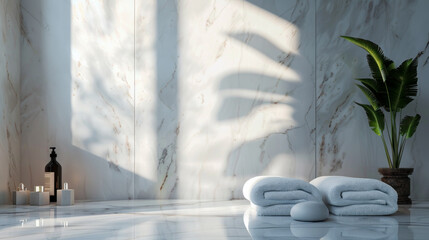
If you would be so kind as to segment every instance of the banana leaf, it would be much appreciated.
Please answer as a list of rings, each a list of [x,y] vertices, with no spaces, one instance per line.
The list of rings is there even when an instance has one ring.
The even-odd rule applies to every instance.
[[[416,130],[418,125],[421,118],[422,117],[418,114],[415,116],[405,116],[402,120],[400,124],[400,134],[405,137],[408,138],[412,137]]]
[[[384,114],[381,110],[381,109],[376,110],[375,111],[371,105],[362,104],[355,102],[356,104],[360,106],[364,109],[366,113],[368,118],[368,122],[370,127],[377,135],[381,136],[381,135],[384,130],[385,123],[384,120]]]

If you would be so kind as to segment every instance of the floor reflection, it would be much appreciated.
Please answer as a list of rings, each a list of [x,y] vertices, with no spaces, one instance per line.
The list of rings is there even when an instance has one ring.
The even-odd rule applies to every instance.
[[[337,216],[330,216],[328,220],[321,222],[301,222],[292,220],[291,217],[283,216],[257,216],[255,212],[250,208],[243,214],[243,220],[246,227],[253,240],[280,239],[369,239],[398,239],[398,222],[395,218],[387,216],[369,216],[359,217]]]
[[[377,217],[372,216],[350,217],[343,217],[330,215],[327,221],[312,223],[295,221],[288,217],[264,217],[256,216],[249,208],[249,202],[245,200],[229,201],[154,200],[135,200],[133,201],[82,202],[70,207],[58,207],[54,205],[40,207],[34,206],[0,206],[0,239],[130,239],[159,239],[190,240],[195,239],[214,240],[251,240],[262,239],[266,240],[287,239],[422,239],[428,239],[429,231],[429,202],[417,203],[407,207],[401,206],[398,212],[391,216]]]
[[[59,239],[62,237],[63,229],[68,227],[68,220],[63,218],[57,218],[57,208],[52,209],[45,209],[44,211],[34,212],[28,214],[20,217],[19,221],[21,226],[20,225],[20,229],[16,228],[15,230],[20,231],[22,236],[28,236],[33,234],[35,229],[38,229],[38,235],[46,238],[47,239]]]

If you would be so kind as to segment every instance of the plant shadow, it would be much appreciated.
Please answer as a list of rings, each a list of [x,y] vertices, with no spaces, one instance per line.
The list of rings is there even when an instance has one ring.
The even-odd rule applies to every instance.
[[[256,52],[268,62],[277,64],[277,68],[291,73],[280,75],[270,71],[256,72],[247,70],[234,72],[224,77],[221,81],[218,89],[223,97],[216,119],[221,122],[230,121],[240,122],[240,128],[244,128],[250,121],[259,121],[263,133],[258,135],[252,134],[256,129],[248,129],[248,133],[243,133],[243,142],[237,144],[229,154],[224,170],[224,175],[230,177],[240,177],[237,187],[249,178],[258,175],[271,174],[300,178],[308,180],[314,177],[315,162],[314,158],[315,142],[315,127],[314,104],[315,99],[314,72],[313,63],[308,60],[307,54],[315,54],[311,52],[301,53],[303,43],[307,39],[300,39],[299,32],[293,37],[297,44],[297,49],[291,49],[287,42],[279,45],[269,40],[268,37],[255,32],[241,32],[237,33],[229,33],[228,36],[243,45],[243,49]],[[294,25],[300,29],[304,23],[305,16],[309,10],[308,3],[297,2],[286,7],[279,7],[276,2],[255,1],[248,2],[278,17],[283,21]]]

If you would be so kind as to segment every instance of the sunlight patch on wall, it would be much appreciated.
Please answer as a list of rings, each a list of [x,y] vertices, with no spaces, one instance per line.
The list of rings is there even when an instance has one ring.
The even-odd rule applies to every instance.
[[[135,87],[136,91],[135,108],[135,137],[136,141],[135,158],[135,192],[136,198],[156,198],[157,194],[156,183],[158,179],[158,155],[157,148],[158,140],[157,133],[158,129],[157,108],[158,103],[157,84],[157,50],[156,46],[159,33],[157,33],[157,0],[146,0],[144,1],[136,1],[135,12],[135,71]]]
[[[76,161],[85,161],[86,169],[82,169],[81,176],[86,176],[86,184],[101,183],[105,182],[109,188],[103,190],[105,195],[111,195],[115,198],[133,197],[134,151],[134,13],[133,0],[119,1],[71,1],[71,109],[72,113],[71,126],[72,143],[77,149],[75,154],[77,157]],[[97,169],[97,174],[92,173],[92,169]]]

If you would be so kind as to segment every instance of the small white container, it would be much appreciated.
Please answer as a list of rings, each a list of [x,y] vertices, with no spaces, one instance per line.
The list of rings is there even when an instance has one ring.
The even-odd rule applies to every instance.
[[[28,190],[24,190],[22,191],[14,191],[13,194],[13,204],[16,205],[27,205],[29,204],[30,192]]]
[[[48,205],[50,202],[50,197],[49,192],[44,192],[44,186],[35,186],[35,191],[30,193],[30,205],[37,206]]]
[[[50,201],[50,199],[49,192],[31,192],[30,195],[30,205],[36,206],[49,205]]]
[[[57,190],[57,205],[62,206],[67,206],[74,205],[74,190],[72,189],[68,189],[68,183],[66,182],[65,181],[63,189],[59,190]]]
[[[13,191],[13,204],[16,205],[25,205],[29,204],[30,193],[25,187],[23,183],[21,183],[18,188],[17,191]]]

